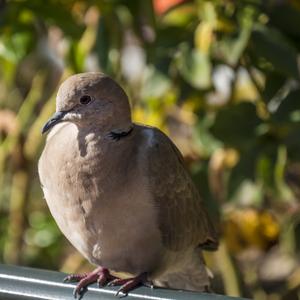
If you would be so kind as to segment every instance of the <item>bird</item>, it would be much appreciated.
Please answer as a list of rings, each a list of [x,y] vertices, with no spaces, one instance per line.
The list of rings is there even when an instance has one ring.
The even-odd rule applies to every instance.
[[[42,129],[42,133],[48,133],[45,145],[38,163],[38,171],[45,200],[60,230],[76,249],[92,264],[97,267],[91,273],[67,275],[65,282],[77,281],[74,291],[75,298],[81,295],[89,284],[98,282],[99,286],[111,285],[120,287],[116,294],[126,294],[141,284],[147,285],[195,291],[210,291],[210,273],[203,259],[202,250],[216,250],[218,246],[218,233],[209,216],[198,191],[184,163],[183,156],[168,136],[157,128],[133,122],[128,97],[122,87],[110,77],[100,72],[87,72],[73,75],[66,79],[59,88],[56,99],[56,111]],[[118,272],[127,276],[115,276]]]

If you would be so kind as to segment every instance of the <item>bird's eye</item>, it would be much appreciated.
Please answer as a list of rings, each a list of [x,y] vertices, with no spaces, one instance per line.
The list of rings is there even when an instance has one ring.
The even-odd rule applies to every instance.
[[[84,105],[86,105],[91,102],[92,98],[88,95],[85,95],[80,98],[80,103]]]

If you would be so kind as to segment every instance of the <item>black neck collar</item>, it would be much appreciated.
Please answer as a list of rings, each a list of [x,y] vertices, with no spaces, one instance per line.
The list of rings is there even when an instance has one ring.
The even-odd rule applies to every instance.
[[[112,139],[118,141],[122,138],[126,137],[126,136],[130,135],[130,134],[133,130],[133,126],[127,131],[112,131],[107,135]]]

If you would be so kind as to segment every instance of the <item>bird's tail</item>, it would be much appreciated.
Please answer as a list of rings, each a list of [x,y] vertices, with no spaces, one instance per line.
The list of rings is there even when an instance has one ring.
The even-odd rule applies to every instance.
[[[203,259],[202,254],[197,251],[191,256],[189,260],[185,260],[185,264],[181,265],[181,268],[173,272],[166,273],[152,281],[155,286],[165,287],[168,288],[185,290],[203,292],[210,292],[210,278],[213,278],[211,271],[206,267]]]

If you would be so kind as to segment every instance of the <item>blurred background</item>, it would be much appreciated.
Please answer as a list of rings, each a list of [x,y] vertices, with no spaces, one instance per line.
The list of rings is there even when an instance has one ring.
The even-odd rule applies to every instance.
[[[72,272],[88,270],[92,268],[62,236],[50,214],[42,195],[37,172],[37,163],[45,138],[40,132],[42,125],[55,110],[55,96],[59,83],[73,73],[100,70],[110,75],[122,85],[129,95],[135,121],[157,126],[169,135],[182,152],[196,184],[221,234],[220,250],[206,254],[207,262],[214,275],[213,284],[215,292],[235,296],[239,295],[260,300],[300,299],[300,78],[299,74],[300,32],[300,1],[294,0],[243,1],[223,0],[208,1],[158,0],[71,1],[67,0],[0,0],[0,247],[0,262]]]

